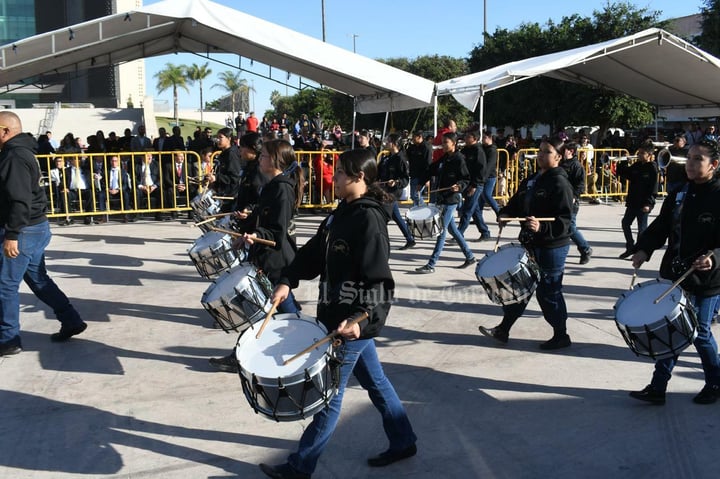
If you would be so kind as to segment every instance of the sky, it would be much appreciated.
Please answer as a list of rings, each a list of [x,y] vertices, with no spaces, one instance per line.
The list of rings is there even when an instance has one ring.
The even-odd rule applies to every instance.
[[[325,42],[374,59],[406,57],[412,59],[425,55],[446,55],[458,58],[467,57],[472,49],[482,41],[483,23],[483,1],[456,0],[449,5],[435,0],[388,1],[372,0],[351,3],[346,0],[325,0]],[[563,17],[578,14],[584,17],[592,17],[593,10],[602,10],[607,0],[485,0],[487,11],[487,30],[491,34],[498,28],[511,30],[524,23],[538,23],[542,25],[551,20],[556,23]],[[313,37],[322,39],[322,0],[306,0],[299,2],[292,0],[213,0],[216,2]],[[176,65],[208,62],[212,73],[203,83],[204,101],[211,101],[225,95],[225,90],[210,87],[221,82],[216,78],[220,72],[230,70],[228,66],[190,54],[174,54],[146,59],[146,92],[157,99],[167,100],[172,108],[172,90],[157,94],[155,74],[169,62]],[[291,95],[296,91],[291,85],[298,85],[298,77],[291,76],[287,86],[244,71],[243,76],[255,90],[250,99],[250,108],[260,116],[271,107],[269,99],[273,90],[277,90],[283,95]],[[704,0],[630,0],[636,7],[661,12],[660,19],[675,18],[699,13]],[[181,109],[199,108],[199,88],[191,85],[188,93],[179,89],[179,104]],[[237,56],[217,55],[218,59],[237,65]],[[252,69],[261,74],[268,73],[268,67],[255,62]],[[145,6],[161,0],[145,0]],[[249,67],[248,62],[243,59],[243,68]]]

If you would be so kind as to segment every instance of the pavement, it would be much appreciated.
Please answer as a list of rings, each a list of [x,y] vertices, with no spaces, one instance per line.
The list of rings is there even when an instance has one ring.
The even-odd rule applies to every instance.
[[[417,456],[381,469],[368,468],[365,460],[388,447],[379,416],[356,381],[346,391],[341,420],[313,476],[317,478],[715,478],[720,471],[717,460],[720,425],[720,404],[700,406],[691,399],[704,386],[701,365],[692,346],[680,357],[664,406],[653,406],[628,398],[628,391],[643,388],[651,379],[652,361],[636,357],[621,338],[614,320],[613,304],[631,284],[631,263],[616,258],[624,250],[620,221],[624,209],[618,202],[607,205],[582,205],[578,224],[595,251],[589,264],[579,266],[577,250],[571,248],[563,281],[573,347],[548,353],[537,347],[552,335],[534,298],[505,346],[479,334],[478,325],[493,326],[500,322],[501,308],[491,303],[475,276],[475,268],[455,269],[464,259],[456,244],[447,245],[434,274],[418,275],[413,269],[426,263],[434,243],[426,238],[413,249],[397,251],[404,242],[397,226],[389,224],[393,249],[390,261],[397,285],[396,301],[377,345],[386,371],[404,403],[419,440]],[[308,421],[274,422],[254,413],[243,395],[238,375],[214,371],[207,358],[228,354],[237,337],[217,329],[199,301],[210,283],[199,276],[186,253],[201,233],[183,221],[159,222],[141,220],[132,224],[53,226],[53,240],[47,251],[48,270],[89,324],[87,331],[65,343],[52,343],[48,337],[60,327],[53,314],[22,285],[21,302],[24,352],[0,359],[0,479],[122,478],[262,478],[257,463],[281,463],[292,450]],[[307,315],[314,315],[317,282],[305,282],[295,293]],[[302,214],[297,225],[301,243],[314,232],[322,217]],[[656,278],[661,253],[640,270],[638,283]],[[470,242],[479,260],[496,242]],[[504,230],[501,245],[516,237],[517,226]],[[479,237],[471,224],[467,239]]]

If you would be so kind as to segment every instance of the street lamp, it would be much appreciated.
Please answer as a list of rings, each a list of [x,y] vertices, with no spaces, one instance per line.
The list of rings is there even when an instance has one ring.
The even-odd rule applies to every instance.
[[[321,15],[322,23],[322,41],[325,42],[326,40],[325,19],[325,0],[321,0],[321,7],[322,11]]]
[[[356,53],[356,38],[360,36],[357,34],[351,34],[353,41],[353,52]]]

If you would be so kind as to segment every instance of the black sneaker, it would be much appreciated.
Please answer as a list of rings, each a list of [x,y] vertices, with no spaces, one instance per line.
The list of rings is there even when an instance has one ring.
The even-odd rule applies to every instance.
[[[227,356],[219,358],[210,358],[209,363],[214,366],[220,371],[234,373],[238,373],[238,363],[236,357],[232,354]]]
[[[432,267],[428,265],[424,265],[424,266],[416,268],[415,271],[421,274],[427,274],[434,273],[435,269]]]
[[[303,473],[297,471],[288,464],[284,464],[273,466],[261,463],[259,467],[264,474],[274,479],[311,479],[311,474]]]
[[[477,259],[473,257],[474,258],[468,259],[466,259],[463,263],[456,267],[458,269],[463,269],[476,263],[477,261]]]
[[[720,397],[720,386],[714,385],[710,385],[706,384],[700,392],[693,398],[693,402],[697,404],[711,404],[716,402]]]
[[[50,336],[51,341],[56,342],[63,342],[69,340],[73,336],[77,335],[83,332],[87,329],[87,323],[82,322],[80,325],[69,327],[62,326],[59,332],[55,333]]]
[[[491,235],[486,235],[482,234],[478,239],[479,242],[488,241],[489,241],[493,238],[492,237]]]
[[[483,326],[479,326],[479,331],[484,335],[493,338],[498,341],[502,343],[507,343],[509,339],[509,333],[503,330],[498,327],[491,328],[487,328]]]
[[[562,336],[554,336],[549,340],[543,343],[538,347],[543,350],[553,350],[570,347],[571,345],[571,341],[569,335],[566,334]]]
[[[397,249],[400,250],[406,250],[410,248],[412,248],[416,246],[416,241],[412,240],[414,241],[409,241],[404,245]]]
[[[657,390],[650,385],[647,385],[643,390],[639,391],[633,391],[629,393],[630,397],[656,405],[665,405],[665,392]]]
[[[628,249],[618,256],[619,259],[625,259],[633,255],[633,252],[629,249]]]
[[[22,349],[20,345],[16,344],[0,344],[0,356],[6,356],[15,355],[21,353]]]
[[[583,265],[589,263],[591,257],[593,252],[592,248],[588,248],[588,250],[584,252],[581,252],[581,255],[579,260],[579,264]]]
[[[414,444],[404,449],[397,451],[388,450],[374,457],[368,458],[367,462],[370,467],[383,467],[404,459],[414,456],[417,452],[417,448],[415,444]]]

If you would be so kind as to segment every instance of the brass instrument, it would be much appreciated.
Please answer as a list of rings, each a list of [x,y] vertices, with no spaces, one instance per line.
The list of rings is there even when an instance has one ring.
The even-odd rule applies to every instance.
[[[669,149],[667,147],[662,149],[658,152],[656,156],[659,169],[663,171],[666,170],[670,163],[674,163],[678,164],[683,165],[687,162],[687,158],[682,156],[673,156]]]

